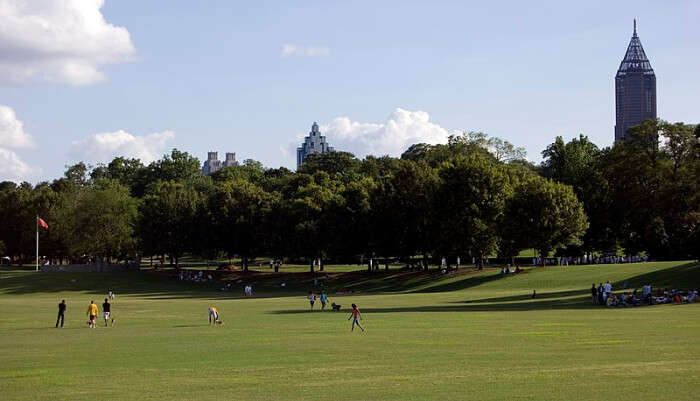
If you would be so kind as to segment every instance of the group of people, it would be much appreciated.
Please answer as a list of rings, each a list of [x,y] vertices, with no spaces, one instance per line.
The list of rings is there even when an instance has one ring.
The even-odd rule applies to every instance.
[[[111,306],[110,299],[114,301],[115,295],[113,291],[108,291],[108,298],[105,298],[102,305],[103,317],[105,326],[106,328],[110,322],[114,326],[114,318],[111,311]],[[86,313],[88,316],[88,327],[92,328],[96,328],[96,320],[100,310],[94,300],[91,300]],[[64,328],[66,310],[67,312],[67,304],[64,298],[58,305],[58,313],[55,328]]]
[[[648,256],[646,255],[639,256],[635,255],[621,256],[616,255],[602,256],[585,255],[576,257],[568,256],[549,258],[545,260],[548,265],[557,265],[562,266],[596,264],[610,264],[633,263],[648,262]],[[539,257],[532,258],[532,266],[543,266],[543,258]]]
[[[655,293],[651,287],[652,286],[645,286],[642,291],[643,295],[646,287],[647,294],[645,299],[648,299],[648,304],[660,304],[673,303],[677,304],[690,303],[694,303],[700,301],[698,298],[698,290],[683,291],[675,289],[658,289]]]
[[[593,282],[591,289],[592,303],[608,307],[619,307],[660,304],[673,303],[678,304],[698,302],[698,290],[682,291],[674,289],[671,290],[658,288],[655,292],[652,284],[647,284],[642,287],[641,293],[636,288],[632,291],[625,290],[621,293],[616,294],[612,292],[612,285],[609,281],[604,284],[600,283],[597,287]]]
[[[244,288],[244,295],[247,297],[252,297],[253,295],[253,289],[252,285],[246,285]]]
[[[205,276],[202,270],[197,271],[191,270],[181,270],[178,275],[180,281],[187,281],[202,282],[211,281],[215,279],[210,273]]]
[[[348,317],[348,321],[352,320],[351,331],[354,331],[355,326],[361,329],[362,333],[366,330],[360,323],[360,321],[363,320],[362,314],[356,304],[352,303],[351,306],[350,316]],[[209,324],[214,326],[219,325],[223,325],[224,323],[220,316],[218,309],[214,306],[210,306],[208,309]],[[322,305],[322,309],[325,308],[325,302],[327,301],[327,297],[325,291],[321,295]],[[313,304],[315,301],[315,295],[310,291],[309,299],[311,303],[311,307],[313,310]]]
[[[321,310],[325,310],[326,305],[328,301],[328,297],[326,292],[327,291],[323,290],[318,298],[320,298],[319,299],[321,303]],[[309,291],[307,298],[310,304],[310,310],[313,311],[315,302],[317,298],[317,296],[313,291]]]
[[[515,269],[511,269],[511,265],[509,264],[508,263],[505,267],[501,268],[500,275],[517,274],[521,272],[523,270],[518,266],[516,265]]]

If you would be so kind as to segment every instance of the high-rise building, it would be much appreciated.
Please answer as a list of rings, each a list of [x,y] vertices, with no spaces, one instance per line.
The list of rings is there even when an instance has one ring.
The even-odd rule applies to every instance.
[[[627,136],[627,130],[631,127],[638,125],[648,119],[657,119],[656,88],[656,77],[637,34],[635,19],[633,34],[625,55],[616,74],[615,81],[616,112],[615,141],[625,140]]]
[[[307,156],[313,153],[326,153],[334,151],[334,148],[329,146],[325,136],[321,135],[318,124],[314,122],[308,136],[304,137],[304,142],[297,149],[297,169],[303,163]]]
[[[223,161],[218,160],[218,152],[209,151],[207,159],[203,164],[202,173],[206,175],[209,175],[222,168],[227,167],[233,166],[237,165],[235,154],[236,153],[226,152],[226,159]]]

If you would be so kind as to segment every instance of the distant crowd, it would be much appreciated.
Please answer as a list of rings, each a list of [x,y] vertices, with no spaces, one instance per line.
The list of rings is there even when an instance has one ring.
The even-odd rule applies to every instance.
[[[180,281],[187,281],[202,282],[211,281],[215,278],[210,274],[205,275],[202,270],[197,271],[195,270],[180,270],[178,276]]]
[[[651,284],[644,285],[640,291],[636,288],[631,291],[625,291],[618,293],[613,293],[613,288],[609,281],[604,284],[600,283],[597,287],[592,283],[591,292],[592,302],[597,305],[609,307],[620,307],[661,304],[674,304],[693,303],[698,302],[698,290],[693,290],[685,291],[674,289],[663,289],[659,288],[655,290]]]
[[[558,258],[547,258],[546,260],[547,264],[554,264],[563,266],[574,265],[599,264],[611,264],[634,263],[648,262],[648,256],[646,255],[639,256],[635,255],[623,256],[614,255],[606,256],[583,255],[583,256],[574,257],[566,256]],[[532,264],[535,266],[540,266],[544,263],[541,257],[532,258]]]

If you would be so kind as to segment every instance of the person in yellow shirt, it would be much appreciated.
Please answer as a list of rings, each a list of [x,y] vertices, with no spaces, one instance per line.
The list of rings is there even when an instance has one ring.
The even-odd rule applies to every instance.
[[[88,307],[87,313],[89,317],[89,321],[88,323],[90,328],[95,328],[96,326],[95,322],[96,316],[97,316],[99,311],[97,306],[94,302],[94,300],[91,300],[90,304]]]
[[[210,324],[215,324],[215,325],[220,322],[219,318],[219,314],[217,308],[213,306],[210,306],[208,310]]]

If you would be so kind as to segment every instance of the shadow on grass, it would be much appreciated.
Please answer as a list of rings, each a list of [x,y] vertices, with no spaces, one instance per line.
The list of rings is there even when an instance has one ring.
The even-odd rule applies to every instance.
[[[383,308],[362,308],[362,312],[369,313],[433,312],[504,312],[550,310],[583,309],[602,309],[602,307],[593,305],[590,298],[590,288],[586,287],[581,289],[552,292],[539,292],[535,299],[530,292],[512,296],[487,298],[454,302],[450,304]],[[658,287],[666,286],[685,290],[700,287],[700,263],[688,263],[670,268],[637,275],[614,283],[615,292],[626,291],[632,291],[635,287],[639,288],[644,284],[650,283]],[[466,288],[475,283],[483,283],[493,280],[494,276],[477,276],[446,284],[430,287],[428,291],[440,287],[444,291]],[[278,310],[270,313],[281,314],[292,314],[305,313],[305,310]],[[628,288],[622,291],[622,287],[624,282],[628,282]]]
[[[173,275],[149,272],[105,273],[39,273],[20,271],[0,271],[0,294],[19,295],[38,293],[82,292],[87,294],[106,294],[108,290],[114,290],[118,296],[140,296],[166,300],[171,299],[243,299],[243,286],[249,282],[254,286],[255,296],[252,300],[258,298],[304,296],[311,288],[315,277],[332,296],[339,287],[353,290],[356,294],[389,293],[432,293],[464,290],[497,280],[517,280],[522,275],[538,274],[537,270],[529,270],[514,276],[500,276],[497,269],[481,271],[463,269],[446,275],[434,270],[428,272],[386,271],[339,273],[313,275],[309,273],[283,273],[275,275],[256,274],[246,275],[234,274],[223,276],[233,284],[232,291],[220,291],[226,282],[219,281],[200,283],[177,280]],[[536,299],[530,299],[530,292],[517,295],[457,302],[453,305],[440,305],[401,309],[383,308],[372,311],[377,313],[403,311],[505,311],[576,308],[592,307],[588,301],[589,288],[587,283],[583,283],[580,289],[557,292],[540,292]],[[687,289],[700,287],[700,263],[686,263],[669,268],[636,275],[614,283],[615,291],[622,289],[622,283],[627,282],[630,289],[638,288],[647,283],[660,287]],[[298,313],[301,311],[280,311],[280,313]],[[279,288],[282,281],[287,284],[285,288]]]
[[[499,277],[497,274],[490,274],[466,269],[452,274],[458,274],[456,281],[443,283],[455,275],[444,275],[435,270],[427,272],[387,271],[332,273],[312,273],[304,272],[269,274],[241,274],[241,272],[217,274],[223,281],[218,280],[199,283],[195,282],[178,280],[173,272],[74,273],[62,272],[37,272],[12,270],[0,272],[0,294],[18,295],[40,293],[81,292],[88,294],[106,294],[111,289],[118,295],[146,296],[156,299],[180,299],[197,298],[236,299],[243,298],[243,287],[247,284],[253,285],[256,298],[296,296],[305,295],[310,289],[319,293],[323,287],[332,294],[341,288],[364,293],[417,292],[430,292],[453,291],[479,285]],[[231,291],[220,291],[227,283],[232,283]],[[318,281],[319,287],[313,288],[314,279]],[[279,285],[284,282],[285,288]]]
[[[362,308],[362,313],[398,313],[409,312],[413,313],[420,312],[506,312],[566,309],[585,309],[598,308],[589,303],[587,298],[576,297],[576,298],[555,299],[545,300],[531,299],[527,301],[517,302],[498,303],[468,304],[463,303],[459,304],[417,306],[401,307],[373,308]],[[282,310],[269,312],[275,314],[295,314],[308,313],[308,310]]]
[[[454,302],[454,303],[465,304],[495,303],[504,302],[524,301],[533,300],[541,300],[554,299],[566,297],[581,296],[590,294],[590,290],[566,290],[568,291],[563,291],[543,293],[537,293],[536,298],[532,299],[532,294],[528,292],[521,295],[517,295],[502,297],[485,298],[481,299],[461,301]],[[586,301],[590,300],[590,296],[584,297]]]
[[[695,289],[700,288],[700,263],[686,263],[686,264],[675,266],[671,268],[662,270],[658,270],[638,275],[612,283],[615,290],[622,289],[625,283],[627,283],[627,287],[630,291],[636,288],[640,290],[643,285],[650,284],[655,288],[672,288],[684,290]]]
[[[472,269],[460,269],[444,275],[438,270],[412,272],[408,271],[393,272],[377,271],[360,275],[355,274],[354,281],[344,288],[354,290],[360,290],[364,293],[427,293],[456,291],[478,286],[496,280],[509,278],[509,276],[501,276],[496,269],[489,269],[480,271]]]

